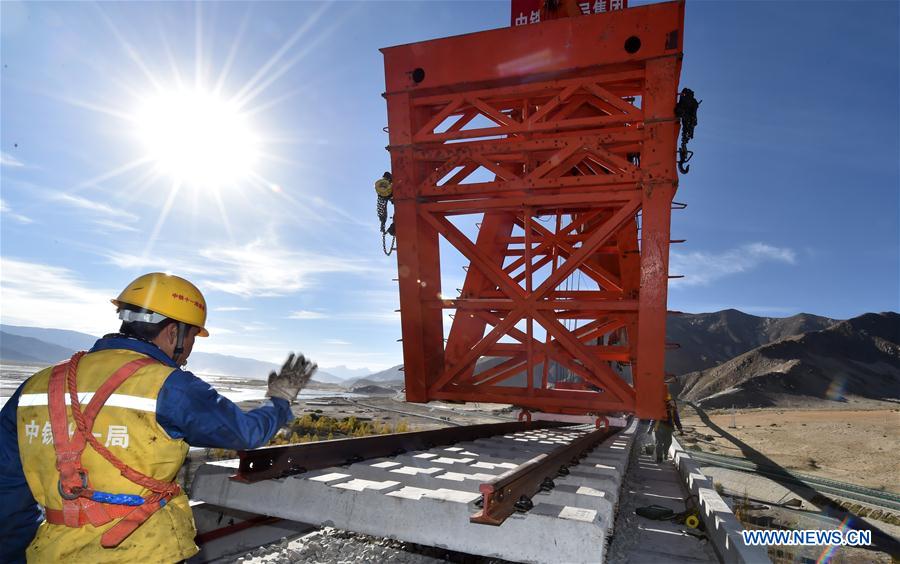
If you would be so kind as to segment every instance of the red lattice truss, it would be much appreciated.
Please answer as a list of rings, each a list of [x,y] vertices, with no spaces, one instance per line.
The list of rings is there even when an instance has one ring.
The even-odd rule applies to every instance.
[[[677,184],[675,164],[678,124],[674,115],[680,70],[683,3],[666,3],[601,15],[566,19],[385,49],[386,71],[406,389],[408,401],[425,402],[435,399],[508,403],[541,411],[568,413],[632,412],[643,418],[663,415],[665,326],[670,211]],[[447,298],[441,286],[440,237],[470,261],[458,298]],[[464,216],[481,219],[472,237],[466,235]],[[452,322],[445,340],[442,310],[452,310]]]

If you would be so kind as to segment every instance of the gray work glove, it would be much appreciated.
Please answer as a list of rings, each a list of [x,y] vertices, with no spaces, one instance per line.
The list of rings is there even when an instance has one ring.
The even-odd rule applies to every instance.
[[[295,355],[291,353],[279,372],[271,372],[268,378],[268,384],[267,397],[278,398],[291,402],[295,400],[300,390],[304,388],[318,368],[317,364],[306,358],[303,354]]]

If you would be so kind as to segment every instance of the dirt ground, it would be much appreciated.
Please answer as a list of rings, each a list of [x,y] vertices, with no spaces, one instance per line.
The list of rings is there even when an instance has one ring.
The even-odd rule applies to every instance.
[[[821,477],[900,493],[900,408],[894,407],[873,409],[764,409],[725,411],[713,411],[708,414],[712,423],[785,468]],[[701,450],[726,455],[741,456],[741,449],[702,422],[692,406],[679,405],[682,422],[686,431],[695,430],[687,435],[698,439],[697,445]]]

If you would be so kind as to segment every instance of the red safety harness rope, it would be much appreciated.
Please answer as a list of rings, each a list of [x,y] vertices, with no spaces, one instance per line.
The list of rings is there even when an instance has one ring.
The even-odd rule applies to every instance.
[[[96,527],[107,523],[116,518],[122,519],[101,536],[101,545],[106,548],[116,547],[168,501],[179,494],[181,490],[177,484],[158,480],[131,468],[114,455],[93,436],[92,431],[95,418],[107,400],[118,387],[142,367],[159,362],[151,358],[143,358],[131,361],[120,367],[97,389],[87,407],[83,412],[77,393],[76,377],[78,364],[85,352],[78,352],[68,361],[53,368],[48,389],[50,420],[59,474],[59,492],[62,498],[63,510],[45,509],[47,521],[52,524],[80,527],[90,524]],[[143,498],[142,505],[132,506],[100,502],[91,499],[95,492],[91,487],[87,470],[82,466],[81,455],[87,443],[98,453],[120,471],[121,475],[130,481],[153,492]],[[70,439],[68,431],[65,397],[66,389],[69,395],[76,431]]]

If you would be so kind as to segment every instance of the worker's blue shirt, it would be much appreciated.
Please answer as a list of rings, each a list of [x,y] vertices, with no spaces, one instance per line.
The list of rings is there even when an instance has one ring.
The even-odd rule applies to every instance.
[[[158,422],[171,437],[184,439],[191,446],[221,448],[238,450],[256,448],[267,443],[279,429],[292,419],[289,402],[279,398],[274,398],[261,407],[245,412],[215,390],[212,386],[187,371],[182,370],[162,351],[151,343],[119,336],[109,336],[98,340],[90,352],[111,349],[125,349],[144,354],[176,369],[167,377],[157,397],[156,416]],[[18,450],[16,422],[16,411],[23,384],[13,394],[0,412],[0,540],[0,563],[25,562],[25,551],[43,518],[42,511],[28,488]]]

